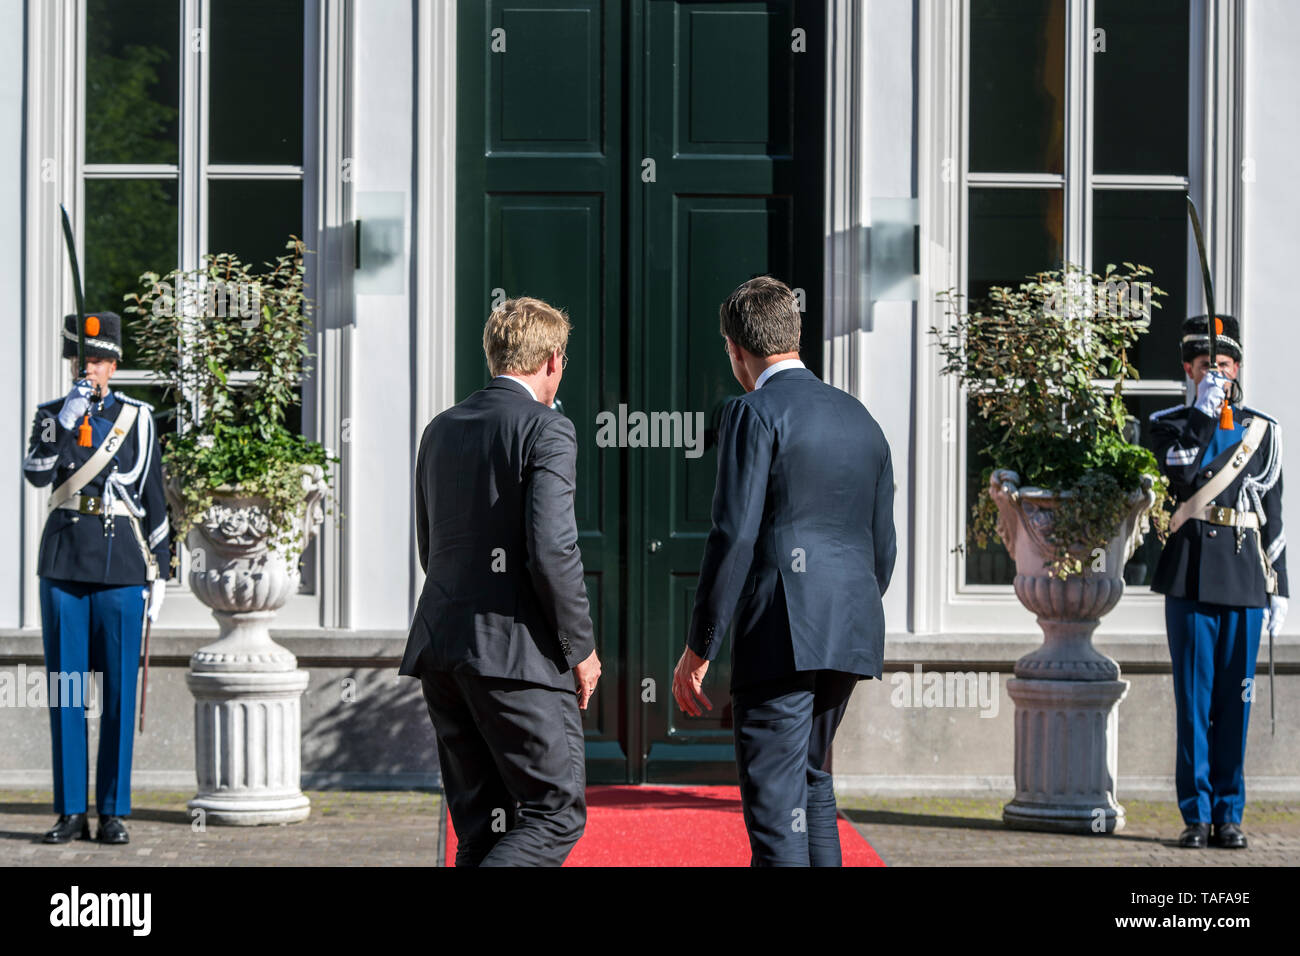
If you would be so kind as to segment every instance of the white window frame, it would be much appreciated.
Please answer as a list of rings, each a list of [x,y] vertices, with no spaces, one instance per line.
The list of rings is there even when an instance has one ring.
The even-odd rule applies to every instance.
[[[348,327],[353,312],[347,269],[320,270],[319,260],[342,265],[341,236],[350,217],[351,192],[345,172],[350,148],[351,0],[305,0],[303,165],[224,165],[207,163],[209,14],[213,0],[181,0],[179,48],[182,54],[178,164],[86,164],[84,149],[86,6],[83,0],[29,0],[27,7],[27,183],[24,367],[24,417],[38,404],[67,390],[66,367],[56,317],[75,311],[72,284],[58,219],[58,203],[66,204],[73,221],[79,256],[84,263],[84,182],[88,179],[155,178],[178,181],[178,266],[197,269],[206,251],[208,182],[215,180],[290,179],[304,184],[302,237],[318,255],[308,259],[308,283],[316,292],[313,372],[304,383],[303,430],[341,455],[341,423],[348,421]],[[277,616],[277,626],[289,628],[347,627],[346,538],[342,525],[328,518],[320,532],[314,594],[293,595]],[[23,551],[22,626],[39,627],[38,581],[34,574],[48,491],[25,485],[22,506]],[[188,590],[183,570],[171,586],[166,616],[168,626],[210,628],[211,614]],[[120,386],[156,384],[147,372],[122,369],[113,380]],[[339,511],[347,512],[347,456],[335,469]],[[201,29],[202,50],[192,51],[189,38]]]
[[[1066,0],[1066,118],[1064,175],[971,174],[968,169],[969,0],[923,0],[919,22],[920,89],[918,157],[922,288],[915,344],[917,359],[917,413],[915,541],[926,543],[913,553],[913,631],[1037,635],[1036,621],[1019,604],[1010,585],[965,585],[965,556],[951,550],[964,539],[969,508],[965,493],[966,407],[956,381],[943,375],[928,328],[952,325],[935,297],[945,289],[967,290],[968,191],[972,187],[1063,187],[1065,259],[1092,269],[1091,190],[1132,188],[1184,190],[1189,184],[1205,222],[1219,309],[1233,311],[1239,297],[1239,201],[1242,4],[1237,0],[1200,0],[1192,5],[1189,72],[1190,143],[1204,145],[1190,151],[1188,177],[1095,175],[1092,168],[1093,55],[1091,51],[1092,0]],[[1163,634],[1163,598],[1144,586],[1127,588],[1124,601],[1103,620],[1102,629],[1114,633]],[[1146,379],[1125,388],[1128,394],[1167,394],[1172,405],[1183,400],[1184,382]],[[1189,238],[1187,302],[1192,309],[1201,296],[1198,259]]]

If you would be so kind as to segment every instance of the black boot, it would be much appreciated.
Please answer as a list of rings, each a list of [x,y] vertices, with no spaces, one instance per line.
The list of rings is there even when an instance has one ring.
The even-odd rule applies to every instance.
[[[75,839],[89,839],[90,835],[88,819],[85,813],[60,815],[54,827],[47,831],[42,840],[48,844],[60,844],[69,842]]]
[[[1188,825],[1179,837],[1178,846],[1185,848],[1205,848],[1211,827],[1205,823],[1194,823]]]
[[[96,839],[101,843],[108,844],[129,844],[129,837],[122,817],[101,814],[99,818],[99,826]]]
[[[1247,847],[1247,840],[1238,823],[1230,822],[1215,824],[1213,833],[1210,839],[1211,845],[1222,848],[1237,849],[1243,849]]]

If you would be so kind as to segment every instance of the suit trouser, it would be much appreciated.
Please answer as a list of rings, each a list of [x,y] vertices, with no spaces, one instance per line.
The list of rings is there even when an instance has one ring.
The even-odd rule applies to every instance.
[[[101,714],[96,776],[96,807],[101,815],[129,816],[130,812],[130,780],[133,751],[135,701],[144,608],[144,586],[114,586],[41,578],[39,587],[46,673],[55,675],[56,700],[50,699],[50,714],[55,812],[61,815],[86,812],[88,780],[88,729],[85,704],[85,674],[103,674]],[[81,691],[70,695],[57,689],[75,686]]]
[[[750,841],[752,866],[838,866],[842,863],[832,776],[826,769],[834,736],[859,676],[836,671],[802,671],[777,679],[752,684],[732,690],[734,734],[743,810]]]
[[[422,688],[436,733],[444,791],[458,843],[456,866],[560,866],[584,831],[586,817],[584,736],[575,692],[522,681],[423,668],[421,675]]]
[[[1165,608],[1168,640],[1171,656],[1176,708],[1176,788],[1181,815],[1186,823],[1241,823],[1245,800],[1244,759],[1252,694],[1248,693],[1246,681],[1253,683],[1265,609],[1219,605],[1166,596]]]

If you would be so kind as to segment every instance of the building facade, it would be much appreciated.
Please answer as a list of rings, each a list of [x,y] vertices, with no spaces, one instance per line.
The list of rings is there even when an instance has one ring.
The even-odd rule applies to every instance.
[[[590,777],[599,782],[721,782],[734,778],[729,706],[689,719],[672,706],[669,679],[685,635],[714,484],[711,430],[736,386],[718,343],[717,304],[741,280],[771,272],[796,289],[804,308],[803,360],[826,380],[859,397],[882,424],[895,460],[899,561],[887,595],[886,680],[860,685],[840,733],[833,763],[841,788],[906,792],[1011,791],[1013,723],[1004,680],[1042,635],[1015,597],[1004,549],[960,549],[984,444],[954,383],[942,377],[929,330],[947,321],[936,295],[951,288],[972,295],[1067,261],[1101,272],[1107,262],[1144,262],[1168,294],[1135,358],[1142,376],[1127,392],[1139,434],[1149,412],[1185,400],[1176,329],[1184,315],[1205,309],[1182,193],[1202,209],[1220,309],[1242,317],[1246,401],[1288,423],[1300,395],[1285,349],[1300,197],[1288,168],[1300,135],[1292,92],[1300,83],[1300,9],[1285,0],[856,0],[314,0],[0,0],[0,124],[10,132],[0,156],[0,289],[10,303],[0,432],[18,463],[35,404],[67,391],[56,322],[74,302],[57,214],[63,202],[78,226],[89,308],[113,308],[142,271],[198,266],[204,253],[230,251],[260,262],[297,234],[308,244],[316,329],[300,429],[337,452],[336,509],[304,561],[304,587],[279,614],[276,635],[312,674],[302,713],[304,786],[411,786],[437,782],[433,737],[416,686],[395,674],[421,578],[412,531],[411,477],[419,434],[432,416],[485,382],[481,326],[494,300],[529,293],[567,308],[574,325],[561,401],[579,432],[578,526],[605,677],[587,720]],[[1147,587],[1157,550],[1148,542],[1126,568],[1127,594],[1096,635],[1133,685],[1120,708],[1119,796],[1173,794],[1173,700],[1161,598]],[[148,732],[137,743],[137,786],[193,786],[193,730],[185,662],[216,628],[180,576],[155,629]],[[15,675],[42,662],[35,563],[45,507],[17,466],[0,477],[14,532],[0,555],[0,668]],[[18,707],[0,715],[0,785],[46,785],[49,757],[46,713]],[[1253,794],[1300,791],[1300,744],[1268,731],[1267,690],[1257,700],[1246,767]],[[598,442],[599,414],[702,422],[702,447],[667,439],[648,447]],[[938,706],[899,704],[918,673],[975,674],[982,697]],[[1278,727],[1296,727],[1300,624],[1289,623],[1276,648]],[[128,357],[114,382],[166,410],[163,392]],[[725,654],[710,678],[725,701]]]

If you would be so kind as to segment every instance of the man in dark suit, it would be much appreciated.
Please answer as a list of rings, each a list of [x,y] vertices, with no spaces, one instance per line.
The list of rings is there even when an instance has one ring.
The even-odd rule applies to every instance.
[[[435,418],[423,431],[415,477],[417,545],[426,575],[399,674],[419,676],[437,739],[445,795],[458,840],[457,866],[561,865],[583,832],[586,817],[584,740],[579,709],[585,710],[600,674],[579,549],[574,507],[577,443],[573,423],[552,407],[562,375],[570,323],[564,313],[535,298],[507,300],[487,318],[483,343],[493,381]]]
[[[735,612],[731,685],[735,742],[745,820],[755,866],[838,866],[841,862],[832,779],[827,767],[834,735],[858,679],[881,676],[885,625],[881,598],[890,580],[896,556],[891,453],[879,425],[857,398],[823,383],[798,360],[800,315],[790,288],[766,275],[740,285],[720,308],[721,327],[734,374],[747,393],[727,405],[718,437],[718,472],[712,515],[686,647],[674,673],[673,694],[682,710],[694,716],[711,707],[701,683]]]

